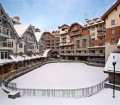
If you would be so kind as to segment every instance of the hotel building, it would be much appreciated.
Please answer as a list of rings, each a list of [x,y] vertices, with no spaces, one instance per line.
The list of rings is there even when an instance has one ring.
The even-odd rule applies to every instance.
[[[89,51],[88,56],[89,54],[88,58],[88,61],[92,62],[96,62],[103,63],[105,62],[105,34],[106,36],[105,22],[100,18],[96,18],[92,20],[86,19],[85,18],[85,23],[84,27],[89,30],[90,39],[88,43],[90,43],[88,49],[88,53]]]
[[[120,38],[120,0],[118,0],[103,14],[102,18],[105,22],[106,32],[106,37],[105,35],[106,40],[105,45],[105,53],[106,61],[110,53],[116,50],[117,50],[117,44]]]

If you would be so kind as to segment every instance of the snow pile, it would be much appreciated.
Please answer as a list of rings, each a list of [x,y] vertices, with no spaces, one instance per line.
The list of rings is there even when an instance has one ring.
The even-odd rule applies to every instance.
[[[45,50],[42,56],[43,57],[47,57],[50,50],[51,52],[51,49],[46,49],[48,50]]]
[[[12,81],[12,82],[17,83],[17,87],[20,88],[24,88],[41,89],[70,89],[83,88],[93,86],[100,83],[106,79],[107,78],[107,74],[103,73],[103,68],[99,67],[88,66],[88,65],[81,63],[50,63],[52,64],[47,64],[35,70],[20,77]]]
[[[116,62],[115,69],[116,71],[120,71],[120,53],[111,53],[108,59],[104,69],[105,71],[114,70],[113,64],[112,64],[114,60]]]

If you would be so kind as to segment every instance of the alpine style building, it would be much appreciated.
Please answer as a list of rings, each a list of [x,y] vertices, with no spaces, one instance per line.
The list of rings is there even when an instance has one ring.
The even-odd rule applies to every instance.
[[[104,64],[107,60],[110,53],[120,49],[120,0],[118,0],[99,18],[89,19],[85,19],[85,23],[84,25],[78,22],[75,22],[70,25],[64,24],[60,26],[59,26],[57,31],[47,32],[40,33],[40,29],[36,28],[33,25],[29,24],[23,24],[20,22],[20,18],[18,16],[12,17],[9,16],[5,11],[1,4],[0,5],[0,68],[0,72],[6,72],[10,70],[10,69],[15,67],[11,64],[15,64],[17,68],[18,66],[15,62],[15,58],[17,58],[17,56],[24,58],[24,61],[27,57],[38,56],[42,55],[45,50],[49,51],[49,49],[51,53],[51,57],[59,58],[63,60],[84,61],[88,63],[93,63]],[[19,64],[21,67],[23,62]],[[27,60],[27,64],[29,63]]]

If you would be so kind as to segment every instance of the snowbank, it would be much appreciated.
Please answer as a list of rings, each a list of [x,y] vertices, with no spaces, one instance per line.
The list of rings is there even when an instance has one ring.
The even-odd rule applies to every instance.
[[[113,59],[114,56],[116,62],[115,69],[116,71],[120,71],[120,53],[111,53],[108,59],[104,69],[105,71],[114,70],[113,63],[112,65]]]

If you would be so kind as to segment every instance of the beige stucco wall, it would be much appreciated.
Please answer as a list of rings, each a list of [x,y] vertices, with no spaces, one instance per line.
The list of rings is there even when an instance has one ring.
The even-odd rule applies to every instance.
[[[105,60],[106,62],[108,58],[110,53],[111,53],[116,50],[117,50],[117,45],[116,44],[112,45],[110,43],[106,43],[105,46]]]
[[[91,26],[90,29],[90,34],[92,39],[93,38],[97,39],[97,27],[95,26]],[[96,28],[93,30],[91,30],[92,27]],[[91,34],[94,33],[96,34],[93,36]]]
[[[114,10],[108,15],[108,20],[106,17],[106,28],[110,28],[118,26],[120,26],[120,16],[119,18],[120,10],[120,5],[118,5],[117,10],[118,11]],[[114,20],[115,18],[115,25],[111,25],[111,20]]]

